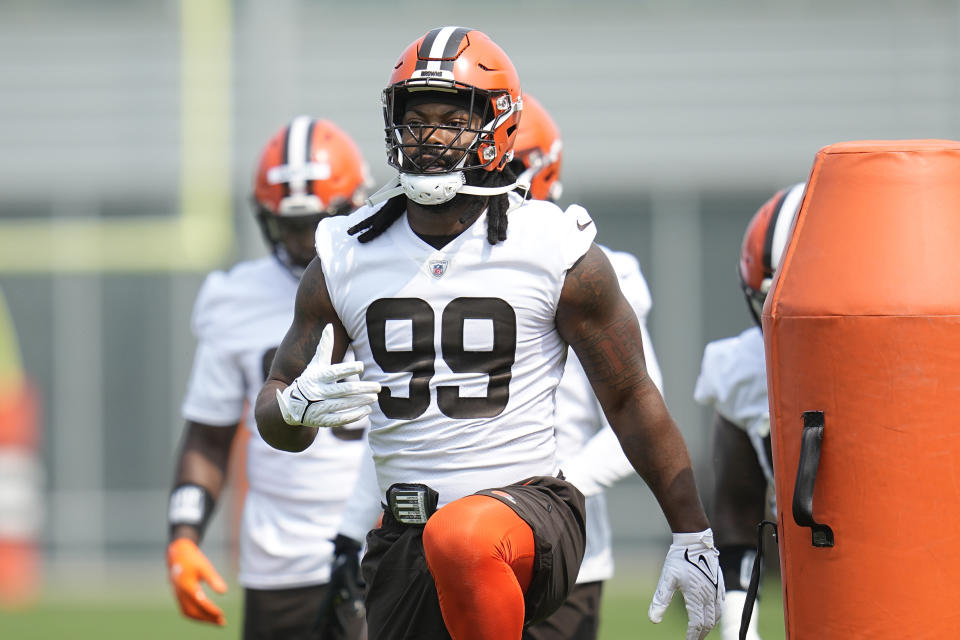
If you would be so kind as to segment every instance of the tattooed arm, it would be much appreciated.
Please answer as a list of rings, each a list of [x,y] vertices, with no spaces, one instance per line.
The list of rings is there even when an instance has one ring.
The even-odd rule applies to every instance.
[[[279,347],[273,360],[270,372],[257,398],[255,412],[259,433],[267,443],[276,448],[287,451],[301,451],[310,446],[316,436],[317,428],[304,426],[293,427],[285,422],[276,399],[277,391],[282,391],[300,375],[314,356],[323,328],[329,323],[333,323],[335,340],[332,358],[333,362],[341,361],[346,351],[348,336],[332,305],[326,285],[319,259],[315,258],[307,268],[301,279],[297,292],[293,322]]]
[[[614,270],[601,249],[594,244],[578,263],[568,271],[559,301],[556,319],[559,332],[577,354],[608,420],[630,462],[652,490],[674,532],[691,532],[705,530],[709,525],[700,502],[686,445],[658,390],[646,372],[640,328],[636,316],[620,290]]]

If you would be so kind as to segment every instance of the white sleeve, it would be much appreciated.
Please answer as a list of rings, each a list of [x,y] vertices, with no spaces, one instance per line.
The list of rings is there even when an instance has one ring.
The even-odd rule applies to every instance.
[[[243,415],[246,392],[245,384],[241,369],[233,355],[204,342],[200,342],[197,347],[192,370],[185,397],[182,404],[182,414],[185,419],[213,426],[232,425],[240,421]]]
[[[371,529],[375,528],[382,512],[382,500],[371,450],[367,447],[361,460],[359,471],[352,495],[345,504],[341,522],[338,533],[349,537],[362,543]]]
[[[735,337],[711,342],[705,347],[700,374],[695,384],[694,397],[699,404],[710,407],[722,416],[745,431],[764,437],[769,433],[769,409],[766,384],[766,376],[762,335],[756,326]]]
[[[596,236],[596,225],[585,208],[579,205],[570,205],[563,213],[562,219],[564,224],[569,227],[560,247],[560,257],[565,271],[570,269],[590,248]]]
[[[207,277],[195,302],[192,319],[192,327],[197,343],[192,370],[181,409],[185,419],[210,425],[221,426],[233,425],[240,421],[243,415],[246,396],[246,384],[241,366],[236,355],[225,347],[217,344],[215,337],[220,329],[220,320],[224,314],[222,305],[224,276],[223,272],[214,272]]]

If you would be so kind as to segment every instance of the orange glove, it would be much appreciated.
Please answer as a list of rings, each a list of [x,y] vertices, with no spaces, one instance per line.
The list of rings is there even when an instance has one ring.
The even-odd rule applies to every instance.
[[[227,591],[227,585],[195,543],[187,538],[178,538],[169,544],[167,550],[167,561],[170,579],[182,613],[186,616],[202,622],[209,622],[223,627],[226,623],[223,611],[210,600],[202,589],[201,581],[206,581],[215,592],[222,594]]]

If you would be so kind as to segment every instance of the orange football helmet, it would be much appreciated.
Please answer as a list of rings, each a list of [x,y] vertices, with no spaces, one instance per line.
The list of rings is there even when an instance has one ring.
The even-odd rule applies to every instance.
[[[324,217],[349,213],[364,202],[371,182],[366,164],[355,142],[331,121],[299,115],[277,132],[268,142],[262,151],[254,179],[253,197],[257,218],[264,236],[272,251],[288,267],[305,266],[306,252],[298,252],[283,243],[284,230],[295,228],[309,232]]]
[[[790,237],[791,227],[802,202],[806,184],[799,183],[791,187],[780,190],[757,211],[749,222],[743,238],[740,252],[738,273],[741,286],[754,320],[760,325],[760,317],[765,299]]]
[[[558,201],[562,194],[562,186],[560,179],[563,156],[563,145],[559,129],[549,114],[538,101],[529,94],[525,94],[522,120],[514,147],[515,153],[511,166],[522,182],[530,182],[529,194],[532,199]]]
[[[400,172],[415,174],[427,173],[441,155],[454,153],[456,170],[483,169],[487,171],[500,171],[511,159],[522,107],[521,89],[518,75],[509,57],[487,35],[474,29],[449,26],[432,30],[408,46],[395,64],[382,98],[385,125],[388,162]],[[424,90],[450,94],[452,98],[463,103],[473,113],[480,116],[480,128],[458,127],[453,142],[429,157],[433,159],[420,163],[418,149],[434,129],[430,127],[419,127],[420,131],[410,131],[402,122],[406,102],[411,93]],[[404,144],[402,134],[406,129],[418,142]],[[470,142],[457,144],[462,138]]]

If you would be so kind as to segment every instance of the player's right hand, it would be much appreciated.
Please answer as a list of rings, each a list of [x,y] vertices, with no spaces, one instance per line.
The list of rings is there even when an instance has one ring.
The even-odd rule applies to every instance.
[[[343,379],[359,375],[363,370],[363,364],[358,361],[330,364],[334,341],[332,325],[328,324],[324,329],[314,357],[300,376],[283,391],[277,391],[277,400],[285,422],[295,426],[324,427],[342,427],[362,419],[371,412],[370,405],[377,401],[380,388],[380,383]]]
[[[227,585],[195,543],[187,538],[178,538],[169,544],[167,550],[168,574],[182,613],[189,618],[222,626],[226,623],[223,611],[208,598],[201,585],[201,581],[206,581],[215,592],[226,593]]]

